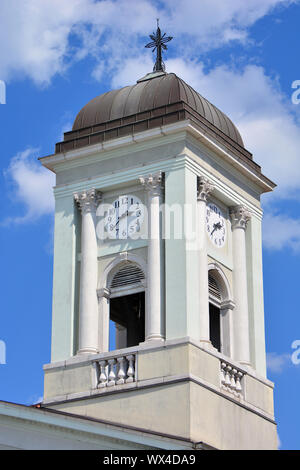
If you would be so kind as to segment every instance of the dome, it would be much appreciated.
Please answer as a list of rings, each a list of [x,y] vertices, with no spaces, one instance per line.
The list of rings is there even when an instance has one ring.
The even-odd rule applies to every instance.
[[[204,123],[211,127],[212,126],[236,144],[244,148],[244,145],[240,133],[232,122],[225,114],[199,94],[194,89],[173,73],[166,73],[162,72],[158,73],[149,74],[134,85],[125,87],[121,89],[110,91],[95,98],[82,108],[75,120],[72,132],[109,122],[118,120],[166,106],[174,105],[180,103],[185,103],[192,111],[196,112],[198,118],[204,118]]]

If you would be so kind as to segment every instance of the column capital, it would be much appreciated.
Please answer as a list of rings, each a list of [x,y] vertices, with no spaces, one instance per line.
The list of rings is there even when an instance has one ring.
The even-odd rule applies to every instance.
[[[197,178],[197,200],[206,202],[207,200],[208,195],[214,190],[214,185],[206,178],[202,176],[201,176]]]
[[[247,226],[247,224],[251,217],[251,213],[245,206],[240,205],[231,207],[229,211],[233,229],[240,228],[244,229],[245,230]]]
[[[86,190],[74,194],[74,199],[82,213],[87,213],[92,212],[96,210],[97,206],[101,200],[102,196],[101,192],[96,190],[93,188],[94,189]]]
[[[97,296],[99,301],[102,297],[103,298],[109,299],[110,297],[110,289],[106,288],[102,288],[97,290]]]
[[[145,177],[144,176],[139,177],[139,181],[144,187],[151,195],[151,196],[160,195],[163,187],[163,176],[161,172],[159,172],[153,175],[151,174]]]

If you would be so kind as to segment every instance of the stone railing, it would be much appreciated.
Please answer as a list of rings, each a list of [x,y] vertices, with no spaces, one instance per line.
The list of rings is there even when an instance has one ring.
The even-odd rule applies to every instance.
[[[237,397],[243,397],[243,392],[242,379],[245,373],[243,372],[231,364],[227,362],[221,360],[220,365],[221,365],[220,374],[221,388],[231,393]]]
[[[98,367],[98,381],[97,388],[112,387],[117,385],[121,385],[127,383],[131,383],[136,381],[136,354],[128,354],[130,355],[118,356],[120,357],[109,358],[97,361]]]

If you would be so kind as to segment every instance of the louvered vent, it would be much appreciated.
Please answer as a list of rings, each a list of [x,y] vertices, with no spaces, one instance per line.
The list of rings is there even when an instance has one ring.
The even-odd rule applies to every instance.
[[[217,300],[221,301],[221,293],[217,283],[214,278],[214,277],[209,274],[208,278],[209,288],[209,295],[214,296],[212,297],[219,299]]]
[[[141,283],[141,281],[145,279],[144,273],[143,272],[138,266],[132,265],[127,265],[122,268],[116,273],[111,282],[110,288],[115,288],[129,286],[134,284]]]

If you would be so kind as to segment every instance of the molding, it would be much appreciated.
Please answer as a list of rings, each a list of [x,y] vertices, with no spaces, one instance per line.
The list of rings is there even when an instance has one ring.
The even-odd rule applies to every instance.
[[[104,298],[109,299],[111,295],[111,293],[110,289],[106,288],[100,288],[102,289],[97,289],[97,293],[98,301],[102,298]]]
[[[116,254],[115,258],[105,267],[100,278],[98,282],[98,289],[107,288],[109,285],[110,281],[114,275],[120,268],[124,264],[131,262],[137,264],[143,272],[146,280],[147,276],[147,264],[145,260],[140,256],[130,252],[122,252]]]
[[[213,147],[216,153],[220,154],[224,159],[228,160],[243,173],[253,180],[262,188],[267,192],[273,190],[275,185],[263,175],[258,174],[244,163],[235,155],[229,152],[227,148],[216,142],[209,137],[203,132],[197,129],[189,119],[175,124],[167,125],[121,138],[113,139],[107,142],[95,145],[83,147],[83,148],[49,156],[40,158],[42,165],[55,172],[64,169],[61,164],[63,163],[77,161],[77,166],[87,165],[88,161],[88,156],[92,156],[101,153],[110,149],[117,149],[126,146],[135,145],[139,142],[151,140],[163,136],[171,136],[171,141],[175,141],[171,134],[178,134],[178,132],[191,133],[198,139],[205,142],[209,147]],[[183,135],[177,136],[176,136],[179,141]],[[167,143],[165,138],[162,143]],[[81,161],[78,161],[83,157],[85,158]],[[69,164],[66,168],[70,168]],[[153,142],[150,143],[153,147]],[[134,149],[136,152],[138,149]]]
[[[198,385],[247,410],[276,425],[276,423],[272,415],[270,415],[257,407],[247,402],[242,398],[237,399],[229,395],[220,388],[210,383],[191,374],[184,374],[182,375],[168,376],[142,380],[128,384],[116,385],[112,388],[95,389],[88,392],[73,393],[66,395],[53,397],[42,402],[42,406],[62,404],[95,397],[114,395],[122,393],[129,393],[137,390],[170,385],[185,382],[192,382]]]
[[[228,281],[227,277],[218,262],[212,262],[208,264],[208,274],[210,270],[211,271],[216,271],[217,273],[217,277],[216,281],[218,282],[218,280],[220,285],[219,287],[221,288],[222,300],[220,304],[220,309],[226,308],[233,309],[235,305],[232,294],[229,282]]]
[[[217,358],[221,361],[228,362],[233,366],[267,386],[273,389],[275,385],[271,381],[257,373],[252,367],[241,364],[232,358],[221,353],[216,350],[209,347],[207,349],[203,344],[203,342],[197,341],[189,337],[183,337],[170,340],[163,340],[158,342],[152,341],[141,343],[140,345],[109,352],[96,354],[76,355],[64,361],[50,363],[43,366],[44,371],[55,369],[65,368],[76,365],[87,365],[99,360],[104,359],[128,355],[132,353],[143,353],[143,352],[159,350],[170,347],[176,347],[180,345],[190,344],[207,353]]]
[[[102,161],[114,157],[121,156],[128,153],[128,146],[134,146],[133,152],[142,151],[150,147],[154,148],[163,144],[180,141],[186,137],[187,121],[182,121],[176,124],[173,124],[138,133],[130,136],[114,139],[107,142],[88,146],[82,148],[48,156],[39,158],[43,166],[55,172],[70,168],[76,167],[99,161],[99,153],[106,153],[100,157]],[[84,156],[84,160],[79,160]],[[156,138],[156,142],[152,141]]]
[[[191,171],[197,176],[202,176],[210,180],[215,187],[215,191],[219,191],[231,201],[231,205],[243,205],[248,208],[257,219],[262,220],[263,210],[259,207],[243,197],[239,193],[228,186],[215,176],[206,170],[197,162],[189,156],[183,153],[172,158],[144,166],[142,172],[140,167],[131,168],[125,171],[121,171],[117,174],[113,173],[109,173],[96,178],[77,181],[75,183],[56,186],[54,192],[55,199],[73,196],[74,193],[90,189],[97,188],[104,192],[106,188],[117,185],[138,183],[139,177],[146,176],[150,173],[154,174],[160,172],[165,173],[169,171],[173,171],[186,168]]]

